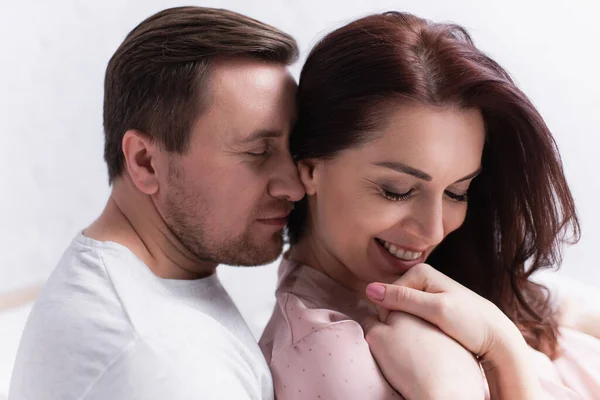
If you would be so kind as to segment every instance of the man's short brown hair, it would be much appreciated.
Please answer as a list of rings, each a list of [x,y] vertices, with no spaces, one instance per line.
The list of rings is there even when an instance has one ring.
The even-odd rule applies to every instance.
[[[110,60],[106,71],[104,102],[105,160],[108,164],[109,184],[122,173],[124,158],[122,150],[122,140],[126,130],[135,129],[141,131],[169,151],[184,153],[188,147],[190,131],[206,100],[209,82],[208,74],[212,60],[220,57],[237,56],[248,57],[289,65],[298,58],[298,49],[295,40],[289,35],[273,27],[229,10],[198,7],[179,7],[164,10],[146,19],[130,32]]]

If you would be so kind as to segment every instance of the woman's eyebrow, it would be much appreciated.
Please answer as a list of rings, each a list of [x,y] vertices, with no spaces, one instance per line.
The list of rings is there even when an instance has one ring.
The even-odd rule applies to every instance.
[[[384,162],[378,162],[372,164],[377,166],[391,169],[395,171],[408,174],[425,181],[431,181],[433,178],[428,174],[418,169],[414,168],[402,163],[394,161],[386,161]],[[482,170],[481,166],[477,170],[458,180],[454,183],[459,183],[473,178],[480,174]]]
[[[408,174],[425,181],[431,181],[432,177],[426,173],[415,168],[411,167],[399,162],[393,161],[387,161],[385,162],[378,162],[372,164],[377,166],[391,169],[399,172]]]

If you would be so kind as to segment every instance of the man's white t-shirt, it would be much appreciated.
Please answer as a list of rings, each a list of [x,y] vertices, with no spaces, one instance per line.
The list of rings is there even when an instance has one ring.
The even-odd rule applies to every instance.
[[[165,400],[196,399],[219,400],[273,400],[272,379],[267,365],[252,334],[215,274],[200,280],[169,280],[156,277],[147,266],[125,247],[111,242],[99,242],[80,234],[74,239],[51,276],[31,312],[20,344],[10,387],[9,400]]]

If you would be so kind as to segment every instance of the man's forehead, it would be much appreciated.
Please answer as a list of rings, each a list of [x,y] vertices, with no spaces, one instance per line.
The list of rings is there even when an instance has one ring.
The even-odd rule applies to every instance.
[[[238,97],[249,95],[265,97],[282,96],[291,92],[295,94],[296,84],[293,78],[285,65],[277,63],[243,58],[218,60],[211,68],[210,76],[211,86],[213,90],[213,95],[218,98],[225,98],[231,95]]]
[[[270,138],[277,138],[288,135],[296,116],[296,107],[295,100],[296,84],[284,65],[255,61],[241,63],[226,63],[215,69],[214,74],[211,78],[211,91],[205,112],[200,115],[200,124],[216,128],[214,133],[218,133],[222,140],[229,142],[249,143]]]

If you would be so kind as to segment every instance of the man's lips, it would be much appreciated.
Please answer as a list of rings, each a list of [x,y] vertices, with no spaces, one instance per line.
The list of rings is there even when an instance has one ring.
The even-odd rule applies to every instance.
[[[289,212],[275,214],[265,217],[258,219],[259,222],[269,225],[281,226],[285,226],[287,223],[289,215],[291,211],[287,211]]]

